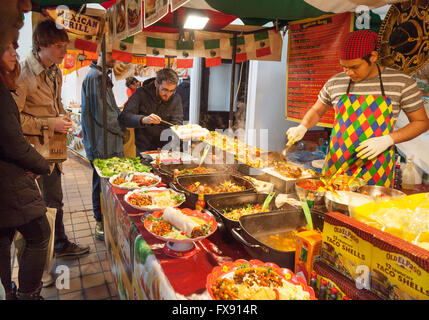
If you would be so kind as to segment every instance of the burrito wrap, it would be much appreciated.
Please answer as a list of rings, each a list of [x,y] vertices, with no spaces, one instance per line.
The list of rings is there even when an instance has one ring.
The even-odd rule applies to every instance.
[[[167,207],[164,211],[162,218],[167,222],[174,226],[176,228],[185,233],[188,237],[192,238],[194,230],[200,229],[201,225],[195,221],[190,217],[182,213],[181,210],[170,207]]]

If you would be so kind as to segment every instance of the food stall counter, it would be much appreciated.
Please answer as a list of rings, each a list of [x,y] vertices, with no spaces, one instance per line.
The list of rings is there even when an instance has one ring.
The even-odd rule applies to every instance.
[[[215,266],[221,265],[226,262],[238,259],[251,259],[248,254],[237,242],[225,243],[219,229],[207,238],[196,242],[193,250],[185,252],[172,252],[167,249],[165,242],[155,237],[145,229],[142,219],[145,213],[134,208],[127,204],[124,199],[125,192],[114,187],[109,183],[107,178],[102,178],[102,200],[105,228],[105,241],[108,252],[110,267],[121,299],[141,300],[162,299],[197,299],[202,300],[210,298],[206,289],[206,283],[207,277]],[[183,254],[183,257],[172,257],[176,254]]]

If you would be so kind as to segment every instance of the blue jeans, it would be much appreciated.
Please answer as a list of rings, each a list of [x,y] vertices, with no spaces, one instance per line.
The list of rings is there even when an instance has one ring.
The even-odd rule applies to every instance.
[[[26,245],[20,262],[18,275],[19,291],[23,293],[30,293],[35,291],[40,285],[42,276],[46,261],[48,246],[51,230],[45,214],[39,218],[33,220],[26,224],[17,227],[5,228],[0,228],[0,278],[5,289],[6,293],[11,292],[12,288],[11,283],[11,246],[16,230],[21,233],[26,241]]]
[[[91,165],[93,169],[92,184],[92,204],[93,208],[94,218],[97,222],[101,222],[102,220],[101,208],[100,197],[101,189],[100,182],[100,178],[95,169],[92,161],[91,160]]]

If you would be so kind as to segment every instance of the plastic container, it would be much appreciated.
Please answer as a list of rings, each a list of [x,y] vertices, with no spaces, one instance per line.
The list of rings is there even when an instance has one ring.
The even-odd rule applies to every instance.
[[[408,157],[406,163],[404,170],[402,172],[402,188],[405,189],[412,189],[417,185],[421,184],[422,182],[422,178],[420,174],[415,166],[413,162],[413,156]]]

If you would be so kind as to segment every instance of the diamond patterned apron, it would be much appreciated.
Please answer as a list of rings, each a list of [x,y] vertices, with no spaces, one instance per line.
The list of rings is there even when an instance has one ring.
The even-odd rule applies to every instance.
[[[355,150],[360,143],[370,138],[377,137],[391,133],[393,130],[393,117],[391,100],[385,96],[380,70],[377,64],[382,96],[349,94],[352,81],[350,80],[346,94],[342,95],[335,107],[335,117],[329,147],[329,151],[326,157],[324,171],[325,175],[331,175],[338,171],[341,167],[351,176],[357,168],[356,161],[359,159]],[[394,146],[391,146],[377,157],[372,160],[367,160],[363,163],[361,172],[358,176],[365,180],[368,185],[376,185],[388,187],[392,186],[394,178]]]

